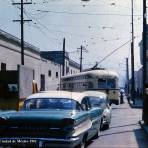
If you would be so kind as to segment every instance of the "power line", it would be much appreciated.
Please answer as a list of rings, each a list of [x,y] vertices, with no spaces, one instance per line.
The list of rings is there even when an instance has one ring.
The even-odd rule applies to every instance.
[[[115,14],[111,13],[113,14],[105,13],[94,13],[80,12],[76,12],[64,11],[60,11],[46,10],[42,10],[39,9],[36,11],[43,12],[47,13],[45,12],[50,13],[63,14],[77,15],[95,15],[99,16],[97,15],[102,16],[130,16],[131,18],[131,14],[120,14],[116,13],[118,14],[114,13]],[[143,16],[141,15],[133,15],[136,16]]]
[[[126,45],[130,42],[131,42],[132,39],[130,39],[130,40],[126,42],[117,48],[107,55],[101,60],[97,63],[100,64],[101,63],[109,57],[118,50],[122,47]]]

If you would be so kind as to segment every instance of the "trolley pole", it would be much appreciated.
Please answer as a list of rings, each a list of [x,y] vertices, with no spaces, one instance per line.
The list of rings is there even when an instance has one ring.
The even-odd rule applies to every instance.
[[[82,64],[83,56],[83,52],[87,52],[86,48],[81,45],[81,47],[77,49],[80,49],[80,72],[82,72]]]
[[[21,64],[24,65],[24,22],[23,9],[23,0],[21,0]]]
[[[15,22],[20,22],[21,24],[21,64],[24,65],[24,22],[26,21],[30,22],[28,21],[33,21],[31,20],[24,20],[24,15],[23,14],[24,8],[24,4],[32,4],[32,2],[28,2],[24,3],[23,0],[21,0],[21,3],[11,3],[14,5],[21,5],[21,19],[19,20],[12,20]]]
[[[131,0],[131,4],[132,14],[132,35],[131,50],[131,78],[132,82],[131,85],[132,83],[131,90],[131,95],[134,105],[135,103],[135,81],[134,66],[134,31],[133,16],[133,0]]]
[[[81,49],[80,58],[80,72],[82,72],[82,55],[83,47],[81,45]]]
[[[128,58],[126,58],[126,73],[127,85],[127,94],[129,94],[129,69]]]
[[[65,74],[65,37],[63,40],[63,62],[62,75],[63,77]]]
[[[143,100],[144,98],[143,107],[143,112],[142,119],[143,119],[145,124],[148,124],[148,100],[147,96],[148,94],[146,94],[146,88],[148,88],[147,73],[147,67],[146,69],[147,65],[146,67],[147,63],[147,58],[146,54],[147,50],[147,22],[146,18],[147,14],[146,7],[146,0],[143,0]]]

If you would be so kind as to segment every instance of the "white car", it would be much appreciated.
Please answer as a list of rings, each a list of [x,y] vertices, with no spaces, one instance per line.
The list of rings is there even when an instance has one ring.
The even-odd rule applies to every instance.
[[[101,124],[101,129],[108,129],[111,122],[112,111],[111,107],[109,103],[109,99],[107,98],[107,94],[103,93],[104,92],[94,91],[85,91],[85,93],[89,94],[91,96],[97,96],[94,98],[90,97],[90,100],[92,107],[96,107],[97,106],[101,108],[102,108],[103,112],[103,114]]]

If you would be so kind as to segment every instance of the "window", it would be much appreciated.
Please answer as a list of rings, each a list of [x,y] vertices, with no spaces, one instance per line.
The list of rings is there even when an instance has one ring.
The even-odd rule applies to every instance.
[[[83,99],[81,105],[84,111],[85,110],[89,110],[90,109],[90,105],[88,101],[88,98],[86,97],[84,98]]]
[[[1,69],[2,71],[6,71],[6,63],[1,63]]]
[[[100,98],[94,97],[89,97],[89,102],[90,100],[91,107],[96,107],[101,106],[101,102],[100,101],[99,102]]]
[[[40,89],[42,91],[46,90],[45,89],[45,75],[41,74],[40,77],[40,86],[41,84]]]
[[[51,77],[51,70],[48,71],[48,76]]]
[[[33,79],[35,79],[35,70],[33,70]]]
[[[58,78],[58,72],[56,72],[56,78]]]
[[[91,89],[94,87],[93,82],[88,82],[88,88]]]
[[[104,78],[100,79],[99,77],[98,82],[98,88],[106,88],[106,79],[102,79]]]
[[[61,99],[57,98],[31,98],[33,99],[26,100],[24,104],[24,110],[41,109],[57,109],[72,110],[80,110],[82,109],[80,105],[77,101],[67,98],[59,98]]]
[[[115,80],[113,79],[107,79],[107,88],[115,88],[116,87]]]

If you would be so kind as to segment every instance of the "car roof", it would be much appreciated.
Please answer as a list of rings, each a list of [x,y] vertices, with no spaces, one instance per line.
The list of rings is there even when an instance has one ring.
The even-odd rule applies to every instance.
[[[107,98],[107,94],[103,92],[97,91],[84,91],[84,93],[86,93],[90,96],[102,97],[102,98],[106,99]]]
[[[42,92],[30,95],[26,100],[32,99],[35,98],[41,98],[39,99],[46,98],[51,98],[49,97],[58,98],[56,99],[61,98],[65,98],[72,99],[79,102],[80,104],[82,100],[82,99],[87,96],[88,96],[90,95],[84,92],[75,92],[61,91],[42,91]]]

